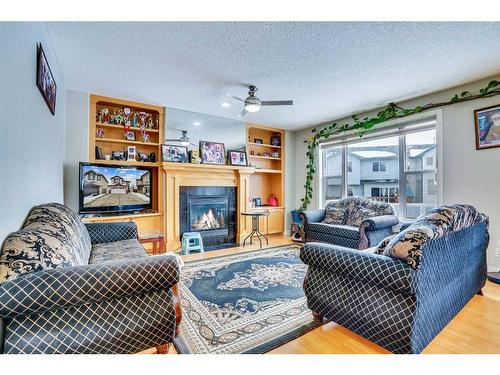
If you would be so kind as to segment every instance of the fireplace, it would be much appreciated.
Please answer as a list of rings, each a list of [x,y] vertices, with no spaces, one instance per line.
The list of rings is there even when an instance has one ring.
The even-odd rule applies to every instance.
[[[198,197],[188,197],[188,204],[189,208],[188,213],[188,218],[190,225],[190,231],[198,231],[222,229],[227,229],[226,222],[228,215],[228,197],[226,196],[213,198],[211,197]]]
[[[199,232],[202,237],[205,250],[212,250],[235,246],[236,238],[236,187],[198,187],[180,186],[179,199],[180,215],[179,215],[181,235],[186,232]]]

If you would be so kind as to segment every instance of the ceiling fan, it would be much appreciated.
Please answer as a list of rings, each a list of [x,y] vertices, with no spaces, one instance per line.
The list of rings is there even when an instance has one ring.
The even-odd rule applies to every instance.
[[[197,146],[191,142],[187,134],[187,131],[185,130],[171,129],[178,131],[182,133],[181,137],[176,139],[165,139],[165,142],[178,142],[183,146],[188,146],[190,145]]]
[[[249,96],[245,99],[240,98],[235,96],[230,96],[233,98],[244,103],[244,108],[241,113],[241,117],[245,115],[249,112],[258,112],[261,106],[278,106],[289,105],[287,106],[293,105],[293,100],[288,100],[266,101],[262,101],[254,95],[258,90],[257,86],[251,85],[248,92]]]

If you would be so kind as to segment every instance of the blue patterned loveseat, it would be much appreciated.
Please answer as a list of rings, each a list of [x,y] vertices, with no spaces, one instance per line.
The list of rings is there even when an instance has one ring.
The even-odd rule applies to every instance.
[[[137,230],[134,222],[84,225],[76,214],[63,205],[53,203],[34,207],[28,215],[21,230],[10,234],[4,242],[0,256],[0,353],[132,353],[156,346],[163,348],[174,339],[180,318],[180,309],[176,305],[177,300],[172,291],[179,280],[179,266],[174,256],[159,256],[149,257],[137,239]]]
[[[304,287],[309,307],[318,321],[325,318],[336,322],[395,353],[420,353],[428,344],[484,285],[486,278],[486,250],[489,241],[488,230],[488,218],[468,205],[450,205],[431,210],[403,231],[384,240],[376,247],[361,251],[338,246],[316,243],[307,243],[301,250],[300,257],[308,266]]]
[[[357,249],[365,249],[371,246],[377,245],[381,240],[392,233],[392,226],[398,224],[399,220],[394,214],[394,210],[389,204],[376,202],[364,198],[356,197],[351,197],[327,203],[324,209],[312,210],[305,211],[300,214],[303,224],[305,235],[305,242],[322,242]]]

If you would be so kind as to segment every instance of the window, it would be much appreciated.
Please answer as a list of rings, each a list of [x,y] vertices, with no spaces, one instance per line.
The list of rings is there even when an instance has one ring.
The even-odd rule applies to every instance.
[[[341,183],[342,179],[342,147],[332,147],[323,152],[323,189],[325,200],[341,199],[342,195]]]
[[[100,181],[101,180],[101,176],[99,175],[97,175],[97,181]]]
[[[385,161],[376,161],[372,162],[372,171],[375,172],[385,172],[386,170],[386,165]]]
[[[430,209],[437,206],[438,196],[437,174],[436,131],[434,120],[423,125],[413,126],[398,129],[385,135],[376,135],[365,134],[360,143],[360,137],[339,141],[332,145],[321,146],[322,157],[321,178],[323,182],[322,198],[324,202],[342,197],[357,196],[391,204],[401,219],[413,219]]]

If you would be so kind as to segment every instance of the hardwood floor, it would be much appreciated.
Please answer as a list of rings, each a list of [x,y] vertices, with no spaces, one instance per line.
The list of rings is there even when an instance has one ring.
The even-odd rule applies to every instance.
[[[437,336],[426,348],[423,353],[447,353],[451,354],[488,353],[500,353],[500,285],[488,282],[483,290],[483,296],[476,295],[464,308]],[[389,353],[388,351],[335,323],[330,322],[304,335],[269,352],[271,354],[348,354]],[[184,261],[188,261],[232,254],[239,252],[258,249],[258,245],[249,246],[213,251],[202,254],[183,256]],[[271,236],[270,241],[270,246],[278,246],[293,242],[286,236]],[[175,353],[173,346],[168,353]],[[152,349],[145,352],[152,353],[156,351]]]

